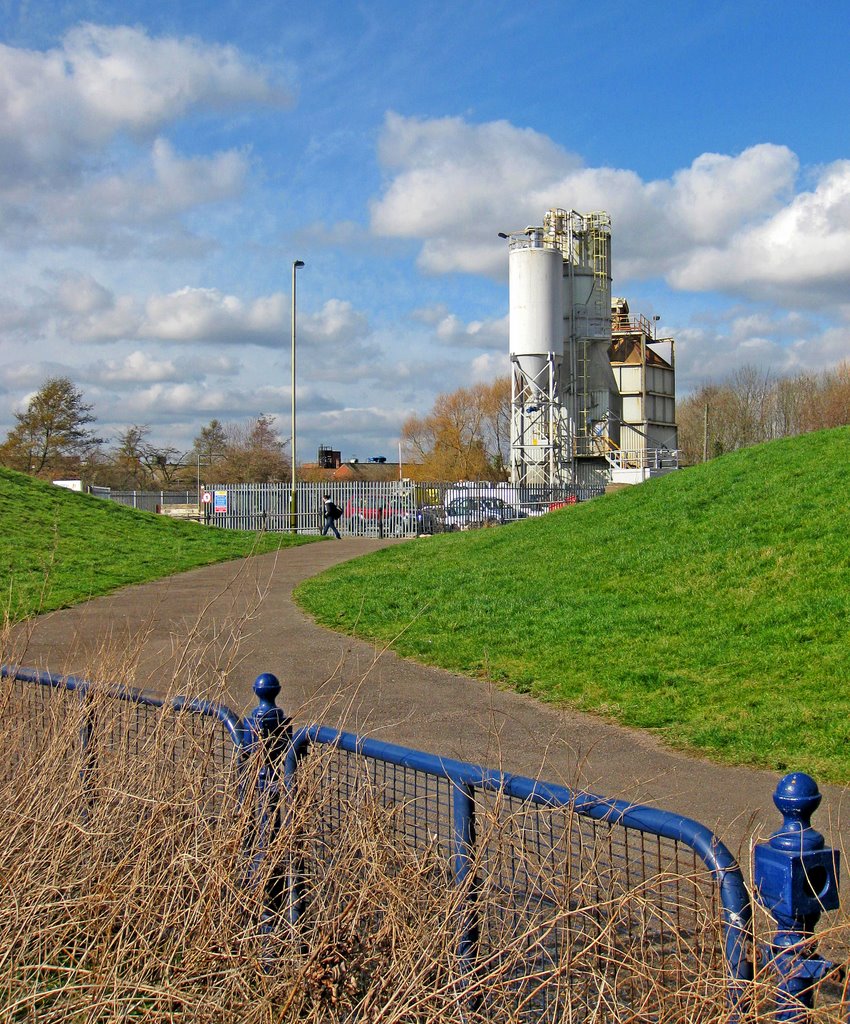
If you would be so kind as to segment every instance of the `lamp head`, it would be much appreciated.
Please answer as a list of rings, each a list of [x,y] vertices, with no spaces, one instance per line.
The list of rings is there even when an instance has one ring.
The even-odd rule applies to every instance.
[[[301,260],[295,260],[293,263],[293,269],[301,268],[305,266],[305,263]]]

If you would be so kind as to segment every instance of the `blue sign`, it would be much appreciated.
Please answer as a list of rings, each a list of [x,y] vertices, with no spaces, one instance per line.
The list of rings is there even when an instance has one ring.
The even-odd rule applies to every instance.
[[[228,508],[228,495],[226,490],[216,490],[214,493],[214,514],[227,514]]]

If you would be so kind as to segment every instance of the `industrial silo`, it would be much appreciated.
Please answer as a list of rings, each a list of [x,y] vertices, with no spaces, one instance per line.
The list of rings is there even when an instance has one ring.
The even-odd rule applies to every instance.
[[[572,475],[574,480],[582,473],[581,461],[585,461],[584,470],[593,472],[592,462],[602,460],[608,450],[618,446],[621,415],[620,396],[608,356],[611,337],[610,217],[605,213],[578,214],[574,211],[549,210],[544,221],[545,232],[557,239],[564,255],[563,273],[565,332],[565,361],[569,371],[563,375],[561,402],[569,411],[571,435],[574,439]]]
[[[589,483],[606,472],[606,452],[618,445],[620,417],[620,397],[608,358],[611,335],[610,220],[606,213],[585,214],[553,208],[546,213],[542,227],[530,227],[507,236],[510,246],[510,348],[513,367],[511,457],[511,479],[517,485]]]
[[[563,258],[561,252],[546,239],[541,228],[535,227],[511,234],[509,260],[510,290],[510,353],[512,372],[511,476],[515,484],[527,486],[549,484],[556,475],[563,458],[562,445],[561,412],[558,400],[564,340],[563,281]]]

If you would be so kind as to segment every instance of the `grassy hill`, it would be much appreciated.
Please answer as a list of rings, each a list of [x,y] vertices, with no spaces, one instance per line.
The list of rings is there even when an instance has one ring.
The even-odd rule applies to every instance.
[[[296,543],[309,542],[307,538],[210,529],[131,509],[113,502],[71,492],[0,467],[0,569],[3,585],[0,594],[0,615],[15,621],[43,611],[64,607],[132,583],[142,582],[200,566]]]
[[[478,674],[537,697],[600,713],[624,724],[657,731],[667,742],[734,762],[811,771],[824,779],[850,782],[850,633],[850,429],[843,428],[751,448],[592,502],[501,528],[418,540],[346,564],[300,586],[297,599],[323,624],[393,645],[400,654],[455,670]]]

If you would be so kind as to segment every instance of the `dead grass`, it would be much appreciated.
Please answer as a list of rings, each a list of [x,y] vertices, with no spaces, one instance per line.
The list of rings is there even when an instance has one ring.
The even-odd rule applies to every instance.
[[[86,676],[99,683],[89,704],[34,686],[3,682],[0,697],[0,1021],[48,1024],[142,1022],[253,1024],[294,1021],[310,1024],[482,1024],[486,1022],[722,1022],[733,1018],[720,959],[718,911],[708,898],[705,872],[649,868],[628,879],[611,864],[610,841],[589,839],[580,821],[563,813],[546,826],[556,837],[542,853],[532,814],[496,798],[479,809],[476,858],[462,887],[451,876],[451,824],[444,809],[427,841],[410,841],[411,802],[390,800],[379,776],[360,761],[345,770],[333,750],[309,754],[264,856],[256,855],[266,837],[254,802],[240,800],[241,791],[253,792],[260,763],[237,767],[232,744],[214,720],[140,708],[110,699],[105,683],[120,677],[131,683],[137,656],[114,638],[91,658]],[[250,609],[211,638],[204,630],[188,630],[180,690],[190,692],[214,662],[220,697],[238,660],[238,640],[250,623]],[[769,976],[762,970],[752,989],[748,1021],[771,1021]],[[839,986],[822,999],[817,1021],[844,1020]],[[481,939],[477,954],[462,965],[456,951],[474,920]],[[301,881],[304,911],[295,927],[288,920],[292,877]],[[81,755],[80,731],[91,727],[95,739]],[[846,932],[838,925],[830,939],[839,946]],[[580,860],[560,855],[579,844]]]

